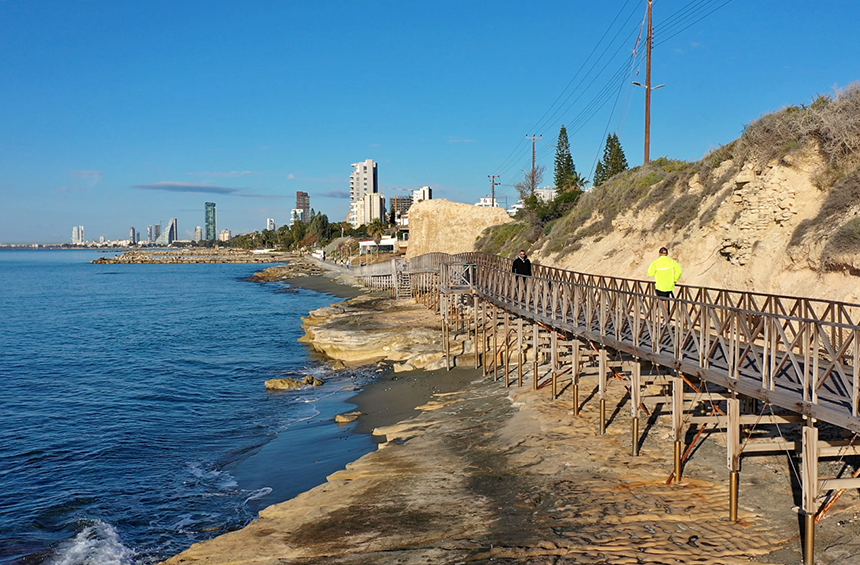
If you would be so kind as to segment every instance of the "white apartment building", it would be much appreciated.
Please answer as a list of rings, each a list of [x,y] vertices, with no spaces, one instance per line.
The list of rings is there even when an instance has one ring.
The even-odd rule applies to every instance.
[[[271,218],[267,218],[266,223],[266,229],[270,231],[272,231],[276,229],[275,221]]]
[[[412,205],[422,201],[432,199],[432,190],[430,186],[425,186],[412,192]]]
[[[348,220],[353,227],[356,228],[364,223],[365,215],[358,213],[358,203],[364,202],[365,195],[379,193],[377,164],[370,158],[362,162],[352,164],[353,170],[350,176],[350,211]]]
[[[482,197],[474,206],[487,207],[498,207],[498,203],[497,200],[489,197]]]

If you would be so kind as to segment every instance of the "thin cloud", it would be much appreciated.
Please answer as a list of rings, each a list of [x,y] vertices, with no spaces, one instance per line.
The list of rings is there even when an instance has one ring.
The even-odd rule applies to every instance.
[[[103,171],[89,170],[70,170],[69,173],[79,178],[88,180],[92,180],[97,181],[103,177],[105,173]]]
[[[252,171],[231,171],[229,172],[195,172],[187,173],[188,175],[197,176],[211,177],[228,178],[232,178],[250,176],[256,173]]]
[[[351,194],[347,191],[343,191],[333,190],[335,191],[330,191],[319,194],[320,197],[336,198],[343,199],[349,199]]]
[[[145,190],[159,190],[171,192],[196,193],[231,194],[238,192],[239,189],[228,187],[222,187],[203,184],[172,181],[163,181],[155,183],[138,185],[134,185],[133,188]]]
[[[292,173],[288,175],[287,179],[290,180],[295,180],[296,178],[296,176]]]

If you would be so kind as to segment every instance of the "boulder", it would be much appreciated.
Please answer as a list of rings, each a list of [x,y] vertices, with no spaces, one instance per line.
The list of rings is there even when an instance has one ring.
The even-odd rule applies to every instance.
[[[272,379],[265,381],[266,388],[270,390],[288,390],[300,388],[306,384],[305,382],[294,378],[282,378],[278,379]]]

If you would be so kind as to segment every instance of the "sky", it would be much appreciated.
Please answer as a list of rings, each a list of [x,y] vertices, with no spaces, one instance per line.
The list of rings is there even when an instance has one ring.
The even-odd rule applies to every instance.
[[[180,237],[191,239],[195,226],[204,226],[204,202],[217,203],[218,227],[236,234],[265,229],[267,217],[287,224],[297,191],[309,192],[313,209],[338,222],[347,216],[350,164],[375,159],[382,191],[390,199],[429,184],[435,197],[473,204],[490,193],[490,174],[500,175],[496,193],[502,206],[515,204],[515,184],[531,166],[533,135],[537,164],[548,168],[542,185],[551,184],[555,146],[562,123],[567,128],[576,169],[590,179],[608,133],[616,133],[632,167],[643,161],[644,113],[645,85],[644,32],[647,0],[455,0],[149,0],[141,3],[106,0],[0,0],[0,243],[60,243],[70,241],[73,225],[84,225],[87,239],[126,239],[132,226],[145,235],[147,226],[177,218]],[[856,33],[860,4],[855,0],[655,0],[652,81],[652,96],[651,157],[695,160],[740,136],[745,125],[784,106],[804,104],[860,80],[860,44]]]

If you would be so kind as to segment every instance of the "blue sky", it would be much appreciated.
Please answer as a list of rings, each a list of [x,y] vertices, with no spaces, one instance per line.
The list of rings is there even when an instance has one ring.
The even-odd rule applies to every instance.
[[[72,225],[85,225],[87,238],[125,239],[131,225],[145,234],[146,226],[178,217],[180,235],[188,238],[203,221],[203,202],[218,204],[218,227],[238,233],[264,229],[266,218],[286,223],[298,189],[310,193],[312,207],[338,222],[347,215],[349,164],[370,158],[379,162],[379,178],[387,198],[429,184],[437,198],[473,203],[490,192],[489,174],[502,174],[497,193],[513,205],[516,193],[512,186],[531,165],[531,135],[543,135],[537,143],[538,162],[548,167],[544,185],[550,182],[555,143],[561,123],[567,125],[576,168],[589,178],[607,133],[616,132],[632,166],[642,164],[644,91],[631,81],[644,82],[644,62],[632,56],[647,0],[576,1],[572,0],[292,1],[150,0],[142,3],[107,0],[0,0],[0,243],[61,242],[70,240]],[[694,160],[737,137],[746,123],[786,105],[805,103],[860,79],[856,25],[860,18],[860,1],[654,0],[653,84],[667,85],[653,93],[651,156]]]

